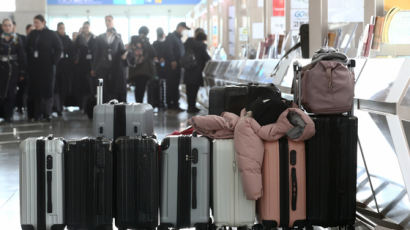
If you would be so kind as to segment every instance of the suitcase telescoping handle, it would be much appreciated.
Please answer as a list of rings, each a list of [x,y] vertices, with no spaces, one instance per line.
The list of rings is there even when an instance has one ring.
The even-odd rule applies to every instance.
[[[97,105],[99,105],[103,104],[103,79],[99,78],[101,79],[98,79],[97,92]]]
[[[294,82],[296,85],[296,89],[294,89],[298,92],[294,92],[295,99],[295,103],[296,101],[298,107],[301,108],[301,72],[302,67],[299,63],[298,61],[295,61],[293,65],[294,75]]]

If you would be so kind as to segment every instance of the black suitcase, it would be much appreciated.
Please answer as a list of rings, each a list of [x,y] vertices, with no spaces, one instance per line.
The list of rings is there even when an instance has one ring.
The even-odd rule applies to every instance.
[[[307,218],[309,223],[313,225],[325,227],[347,226],[350,227],[355,224],[356,202],[356,183],[357,161],[358,121],[357,117],[340,115],[322,116],[311,116],[315,124],[316,130],[316,135],[306,142],[306,160],[307,182]]]
[[[116,189],[116,213],[115,224],[120,229],[138,228],[151,229],[155,229],[158,225],[159,195],[159,186],[158,147],[157,141],[153,138],[147,137],[120,137],[115,142],[116,156],[116,180],[117,184]]]
[[[165,108],[166,106],[166,79],[154,79],[148,82],[147,91],[148,103],[152,105],[152,107],[161,108]]]
[[[216,115],[221,115],[222,112],[231,112],[239,115],[241,110],[247,106],[252,102],[258,98],[281,97],[280,91],[275,85],[271,84],[266,85],[252,84],[246,85],[233,85],[214,87],[210,90],[209,97],[209,114]]]
[[[111,141],[104,139],[80,139],[82,140],[68,141],[65,147],[65,166],[66,172],[65,176],[66,182],[65,186],[66,204],[65,212],[68,229],[85,229],[89,230],[94,229],[112,230],[112,214],[113,162],[113,157]]]

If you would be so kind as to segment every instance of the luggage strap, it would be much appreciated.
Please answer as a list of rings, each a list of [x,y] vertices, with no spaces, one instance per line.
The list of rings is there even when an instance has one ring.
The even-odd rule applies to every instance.
[[[288,141],[286,137],[284,137],[279,140],[279,146],[280,178],[280,226],[284,227],[288,227],[289,224],[290,214],[289,199],[290,201],[289,195],[290,191],[289,190],[289,150]]]
[[[46,188],[45,190],[46,185],[45,176],[46,178],[45,170],[46,172],[45,165],[45,141],[43,140],[37,140],[36,143],[36,153],[37,175],[37,229],[46,229]]]
[[[114,114],[113,123],[114,121],[113,127],[114,131],[113,136],[115,141],[118,137],[125,136],[126,134],[126,105],[124,104],[116,104],[118,105],[114,105]]]
[[[191,162],[191,136],[180,136],[178,139],[178,166],[177,203],[177,227],[189,227],[191,224],[191,195],[192,191],[191,178],[191,169],[192,171]]]

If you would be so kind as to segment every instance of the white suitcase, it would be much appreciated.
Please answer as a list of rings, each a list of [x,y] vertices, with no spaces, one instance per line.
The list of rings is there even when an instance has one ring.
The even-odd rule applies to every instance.
[[[236,155],[234,149],[234,143],[232,139],[220,140],[213,140],[213,208],[214,224],[218,227],[226,226],[233,227],[246,227],[250,228],[255,222],[255,201],[247,200],[245,195],[236,161]]]
[[[64,140],[50,136],[46,138],[29,138],[21,142],[20,147],[21,154],[20,157],[20,208],[21,226],[23,230],[63,230],[65,226],[64,215],[64,174],[63,156]]]

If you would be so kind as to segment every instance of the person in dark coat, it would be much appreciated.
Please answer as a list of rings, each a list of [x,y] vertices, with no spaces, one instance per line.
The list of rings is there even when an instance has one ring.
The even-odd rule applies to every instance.
[[[142,103],[144,97],[146,86],[148,81],[153,78],[155,74],[154,63],[154,59],[156,56],[155,51],[152,45],[151,45],[147,36],[149,32],[149,30],[146,26],[142,26],[139,30],[139,36],[132,36],[130,45],[129,50],[128,60],[129,72],[129,82],[135,86],[135,98],[136,102]]]
[[[165,38],[165,34],[162,28],[158,28],[157,31],[157,39],[153,44],[154,49],[156,54],[157,59],[156,66],[156,70],[157,76],[161,79],[165,79],[166,77],[165,65],[166,47]]]
[[[77,37],[75,41],[76,57],[75,55],[76,75],[73,80],[81,83],[77,89],[79,101],[84,109],[85,108],[85,104],[88,99],[96,94],[96,78],[90,76],[91,69],[91,65],[93,58],[93,53],[92,53],[95,41],[95,37],[90,31],[90,24],[88,21],[84,23],[80,33]]]
[[[35,30],[32,31],[27,38],[27,42],[26,46],[27,54],[29,79],[28,106],[28,118],[37,120],[43,118],[50,120],[53,99],[55,80],[55,73],[56,65],[60,59],[62,52],[62,43],[55,32],[48,29],[44,18],[41,14],[34,17],[34,24]]]
[[[124,61],[126,57],[124,57],[125,49],[120,33],[119,35],[114,28],[113,16],[109,15],[105,17],[105,21],[107,29],[107,32],[98,36],[95,41],[94,52],[93,50],[94,58],[92,64],[92,68],[91,75],[99,78],[103,78],[104,82],[103,93],[103,101],[107,102],[113,99],[116,99],[121,102],[126,102],[126,95],[127,91],[126,82]]]
[[[26,64],[26,60],[23,43],[21,39],[17,34],[13,33],[13,24],[11,19],[4,19],[2,22],[2,29],[3,31],[0,36],[0,117],[4,118],[6,122],[10,122],[12,119],[16,94],[16,89],[19,78],[23,76]]]
[[[211,58],[207,51],[207,46],[204,42],[208,39],[206,35],[202,29],[197,29],[195,32],[195,37],[187,39],[184,45],[186,52],[190,51],[194,54],[196,61],[196,65],[189,69],[185,69],[184,76],[184,83],[186,84],[186,88],[188,104],[188,113],[198,113],[200,110],[196,106],[196,100],[198,91],[201,85],[203,87],[203,76],[202,72],[206,64]]]
[[[16,99],[15,103],[17,110],[21,115],[23,111],[23,109],[26,105],[27,78],[27,76],[23,75],[21,76],[20,76],[18,80],[17,87]],[[15,21],[13,19],[13,33],[15,33],[19,38],[22,42],[23,47],[25,47],[26,40],[26,36],[22,34],[17,33],[16,30],[17,25]]]
[[[75,101],[77,93],[77,85],[82,85],[77,82],[73,81],[73,65],[74,51],[74,47],[73,43],[69,37],[65,32],[65,27],[64,23],[60,22],[57,25],[57,34],[62,43],[63,47],[63,51],[61,55],[61,58],[57,64],[56,71],[56,76],[54,100],[54,108],[58,115],[58,116],[62,116],[63,106],[75,106],[79,104]]]
[[[165,58],[166,62],[167,84],[167,100],[168,108],[178,111],[184,111],[179,106],[179,96],[180,98],[179,86],[181,74],[181,70],[180,59],[185,54],[184,46],[181,40],[184,31],[190,29],[185,22],[180,22],[177,26],[176,30],[168,35],[166,39],[166,51]]]

